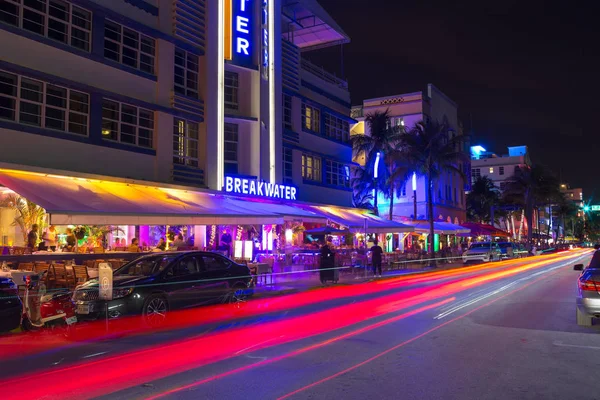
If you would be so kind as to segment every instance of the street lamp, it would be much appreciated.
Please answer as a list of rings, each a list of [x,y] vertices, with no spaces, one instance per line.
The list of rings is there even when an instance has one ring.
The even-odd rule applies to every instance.
[[[414,220],[417,220],[417,182],[416,173],[413,173],[412,180],[413,199],[414,201]]]

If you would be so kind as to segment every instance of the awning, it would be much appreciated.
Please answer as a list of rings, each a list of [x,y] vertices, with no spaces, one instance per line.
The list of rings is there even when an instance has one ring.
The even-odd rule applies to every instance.
[[[347,227],[352,232],[365,232],[365,222],[366,220],[367,233],[400,233],[414,231],[413,227],[393,221],[386,220],[370,213],[368,210],[329,206],[309,205],[299,205],[302,207],[323,215],[329,220],[337,224]]]
[[[468,233],[471,231],[469,229],[462,226],[453,224],[446,222],[442,222],[434,221],[434,234],[451,234]],[[408,221],[406,223],[414,228],[415,232],[423,233],[428,234],[430,231],[430,225],[428,221]]]
[[[248,201],[241,199],[237,199],[227,198],[228,204],[232,204],[238,207],[251,209],[259,213],[263,210],[268,210],[268,212],[279,215],[283,220],[291,222],[293,221],[315,223],[326,223],[328,219],[324,216],[316,213],[312,211],[290,205],[267,202],[263,202],[259,200]]]
[[[57,225],[195,225],[222,224],[280,224],[284,222],[284,216],[275,212],[254,206],[249,202],[227,200],[212,193],[113,181],[71,177],[30,172],[0,169],[0,183],[25,198],[44,208],[50,215],[51,223]]]
[[[508,233],[489,224],[483,224],[470,222],[466,222],[460,225],[471,230],[470,233],[475,236],[488,236],[509,237],[512,236]]]
[[[285,22],[282,27],[282,33],[297,46],[301,49],[307,51],[347,43],[351,40],[335,21],[316,0],[284,0],[282,4],[282,17]]]

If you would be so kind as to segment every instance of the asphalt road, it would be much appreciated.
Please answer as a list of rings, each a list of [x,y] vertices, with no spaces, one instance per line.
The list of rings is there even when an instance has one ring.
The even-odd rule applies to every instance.
[[[147,335],[126,336],[95,342],[64,346],[2,361],[0,375],[2,387],[20,387],[14,398],[80,398],[131,399],[154,398],[177,399],[357,399],[374,398],[409,399],[600,399],[600,392],[596,388],[600,372],[600,325],[584,328],[576,326],[574,300],[578,272],[571,269],[580,253],[563,253],[468,270],[386,280],[343,288],[322,289],[292,299],[300,306],[281,306],[286,298],[272,300],[243,318]],[[44,387],[43,391],[22,383],[27,382]]]

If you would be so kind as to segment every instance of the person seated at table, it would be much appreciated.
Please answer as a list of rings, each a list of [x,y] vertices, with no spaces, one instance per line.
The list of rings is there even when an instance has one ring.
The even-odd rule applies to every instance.
[[[122,243],[120,238],[118,237],[115,239],[114,248],[122,247],[126,244],[124,243]]]
[[[175,250],[180,247],[185,247],[186,244],[185,243],[183,239],[183,235],[179,233],[171,245],[171,247]]]
[[[161,237],[158,244],[157,245],[155,249],[161,251],[165,251],[166,249],[166,243],[165,238]]]
[[[129,252],[133,252],[137,253],[141,252],[141,249],[139,245],[139,241],[138,238],[133,238],[131,244],[128,249]]]

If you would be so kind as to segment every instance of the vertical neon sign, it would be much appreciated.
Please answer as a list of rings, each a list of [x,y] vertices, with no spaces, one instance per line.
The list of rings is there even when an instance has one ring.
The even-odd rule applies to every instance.
[[[243,66],[253,66],[253,25],[252,17],[253,13],[253,5],[252,0],[224,0],[227,7],[229,1],[233,1],[232,13],[226,13],[226,25],[230,25],[226,29],[231,32],[230,38],[225,38],[230,40],[226,45],[226,50],[230,49],[231,59],[237,64]]]
[[[262,0],[262,19],[261,24],[262,58],[262,76],[265,80],[269,79],[269,10],[268,12],[269,4],[269,0]]]

